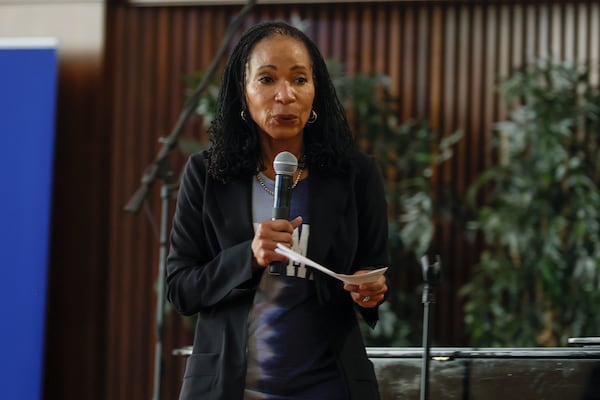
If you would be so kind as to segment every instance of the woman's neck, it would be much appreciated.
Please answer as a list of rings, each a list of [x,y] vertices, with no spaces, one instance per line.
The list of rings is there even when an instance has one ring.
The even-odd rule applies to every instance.
[[[278,154],[285,151],[292,153],[300,163],[304,155],[302,143],[272,143],[263,143],[262,150],[261,160],[265,168],[263,172],[266,176],[273,177],[275,175],[273,167],[273,162]]]
[[[298,151],[294,152],[287,149],[280,149],[280,151],[276,151],[271,153],[263,153],[262,161],[265,169],[261,172],[270,179],[274,179],[276,174],[273,166],[273,162],[275,158],[280,152],[287,151],[293,154],[297,158],[298,162],[298,169],[294,175],[300,172],[298,171],[305,170],[305,177],[307,173],[304,167],[304,155],[302,151]]]

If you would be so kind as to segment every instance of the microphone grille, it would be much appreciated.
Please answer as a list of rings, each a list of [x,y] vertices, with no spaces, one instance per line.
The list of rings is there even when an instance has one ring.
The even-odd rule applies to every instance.
[[[296,170],[298,165],[298,161],[296,157],[290,152],[285,151],[278,154],[277,155],[274,160],[273,165],[276,174],[290,175],[290,176],[294,174]]]

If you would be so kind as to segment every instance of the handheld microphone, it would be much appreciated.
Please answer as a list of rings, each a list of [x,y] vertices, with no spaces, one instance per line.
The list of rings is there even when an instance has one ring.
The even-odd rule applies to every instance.
[[[274,159],[273,166],[276,174],[275,178],[274,197],[272,219],[284,219],[289,220],[293,177],[298,165],[298,160],[292,153],[285,151],[278,154]],[[278,263],[272,263],[269,267],[269,273],[279,275]]]

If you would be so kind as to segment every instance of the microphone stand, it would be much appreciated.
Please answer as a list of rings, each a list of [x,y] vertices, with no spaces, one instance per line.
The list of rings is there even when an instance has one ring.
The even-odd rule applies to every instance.
[[[431,303],[435,303],[435,295],[433,291],[438,282],[441,266],[440,256],[436,256],[436,261],[431,265],[428,258],[425,254],[421,259],[423,278],[425,282],[422,297],[422,301],[424,306],[423,323],[423,354],[422,359],[421,382],[420,400],[429,400],[429,376],[430,342],[430,328],[429,330],[430,316],[429,309]]]
[[[171,190],[177,183],[167,158],[171,151],[176,147],[185,122],[195,110],[201,95],[211,81],[228,46],[243,20],[256,3],[257,0],[249,0],[229,26],[221,45],[206,74],[191,96],[186,101],[175,126],[168,137],[159,139],[163,146],[154,160],[146,169],[141,180],[141,185],[125,206],[124,211],[137,214],[153,183],[158,178],[162,180],[161,195],[162,204],[161,211],[161,223],[159,235],[160,246],[157,285],[156,321],[157,337],[155,346],[153,395],[153,400],[160,400],[163,359],[162,345],[163,341],[163,319],[165,307],[164,282],[167,253],[168,229],[170,216],[169,209]]]

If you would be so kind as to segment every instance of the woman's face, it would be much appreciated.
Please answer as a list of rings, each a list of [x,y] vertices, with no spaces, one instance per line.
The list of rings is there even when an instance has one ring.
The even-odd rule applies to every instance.
[[[287,36],[275,35],[257,42],[249,56],[246,68],[246,80],[245,85],[247,106],[250,116],[258,126],[261,132],[274,140],[280,140],[301,139],[304,126],[309,119],[315,94],[312,65],[311,59],[305,46],[301,41]]]

